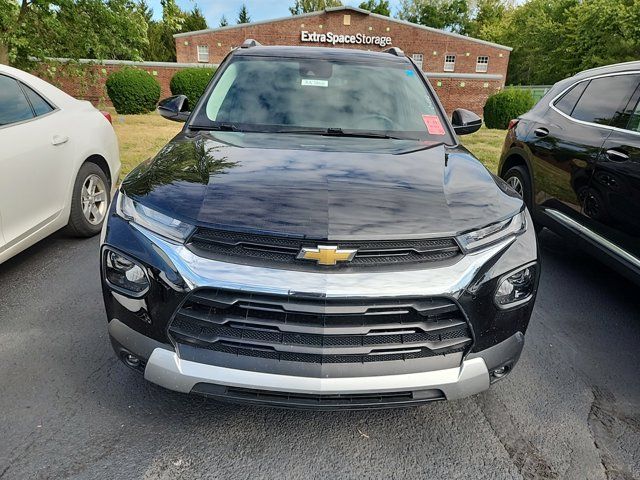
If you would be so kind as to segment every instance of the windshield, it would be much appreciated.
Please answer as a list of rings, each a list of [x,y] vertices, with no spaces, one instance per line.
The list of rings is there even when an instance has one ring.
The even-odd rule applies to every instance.
[[[430,93],[412,66],[389,62],[369,64],[327,60],[288,58],[236,57],[231,60],[218,77],[212,91],[192,120],[190,127],[250,131],[372,136],[426,140],[450,143],[450,138],[443,120]]]

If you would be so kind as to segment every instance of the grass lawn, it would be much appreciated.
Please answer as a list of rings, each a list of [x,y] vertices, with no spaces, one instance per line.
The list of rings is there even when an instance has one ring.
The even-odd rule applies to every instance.
[[[468,149],[493,173],[497,175],[497,170],[503,143],[506,135],[506,130],[490,129],[482,127],[479,131],[471,135],[460,137],[464,146]]]
[[[164,119],[157,112],[144,115],[119,115],[111,108],[111,113],[113,121],[113,126],[119,141],[121,160],[122,164],[121,179],[141,162],[154,155],[174,136],[178,133],[181,128],[182,124]]]
[[[111,109],[113,125],[119,140],[122,166],[122,178],[133,168],[144,160],[156,154],[163,145],[179,132],[182,124],[166,120],[156,113],[152,113],[144,115],[118,115]],[[502,145],[506,132],[502,130],[493,130],[482,128],[478,133],[462,137],[464,145],[484,163],[491,172],[496,172]]]

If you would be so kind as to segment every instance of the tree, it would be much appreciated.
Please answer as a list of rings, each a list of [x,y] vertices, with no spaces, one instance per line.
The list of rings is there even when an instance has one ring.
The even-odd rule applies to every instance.
[[[569,20],[568,16],[573,8],[581,3],[581,0],[531,0],[524,4],[508,10],[500,21],[483,27],[480,38],[513,47],[510,58],[510,65],[507,81],[513,84],[549,84],[567,76],[572,69],[570,65],[574,60],[569,58],[567,52],[568,39],[566,25]],[[618,0],[606,0],[612,4]]]
[[[20,10],[17,3],[13,0],[0,0],[0,63],[8,64],[10,60],[10,52],[13,48],[16,35],[16,31],[20,24],[18,20]]]
[[[636,60],[640,57],[640,2],[632,0],[619,0],[615,2],[608,0],[591,0],[578,3],[569,8],[567,12],[564,37],[566,41],[565,48],[567,61],[563,63],[569,73],[574,73],[585,69],[613,63]]]
[[[220,27],[224,27],[229,25],[228,20],[227,20],[225,15],[223,14],[220,20],[219,25]]]
[[[247,8],[245,4],[242,4],[238,16],[237,23],[240,24],[250,23],[251,21]]]
[[[464,33],[473,37],[479,37],[483,36],[483,30],[490,28],[502,21],[508,10],[513,9],[513,2],[509,0],[476,0],[475,5],[471,13],[472,18],[468,25],[467,29]]]
[[[0,55],[15,65],[24,67],[28,66],[31,58],[55,57],[113,59],[141,59],[147,44],[147,26],[144,14],[132,0],[22,0],[17,9],[10,6],[11,0],[0,0],[2,9],[0,16]]]
[[[204,30],[208,28],[207,22],[198,6],[196,4],[191,12],[183,12],[174,0],[162,0],[163,14],[161,21],[150,20],[148,15],[144,17],[147,19],[148,33],[148,46],[145,50],[144,55],[144,60],[172,62],[176,62],[176,55],[174,34],[191,31]]]
[[[175,43],[173,40],[172,34],[166,27],[162,21],[151,21],[148,25],[148,39],[149,43],[144,55],[144,59],[150,61],[163,61],[168,62],[175,61]]]
[[[208,25],[205,18],[197,5],[195,5],[192,11],[186,15],[181,31],[184,32],[189,32],[193,31],[204,30],[208,28]]]
[[[326,8],[342,6],[341,0],[296,0],[294,5],[291,7],[289,9],[292,15],[297,15],[305,13],[310,13],[324,10]]]
[[[381,15],[390,16],[391,12],[388,0],[368,0],[362,2],[359,6],[359,8]]]
[[[185,13],[180,9],[175,0],[161,0],[162,12],[162,20],[166,27],[173,33],[177,33],[182,31],[182,27],[186,17]]]
[[[398,13],[398,17],[403,20],[431,27],[459,33],[463,33],[467,30],[470,20],[470,12],[468,4],[466,0],[401,0],[400,9]]]
[[[142,15],[144,19],[147,24],[151,23],[153,16],[153,9],[151,8],[146,0],[139,0],[136,7],[140,14]]]

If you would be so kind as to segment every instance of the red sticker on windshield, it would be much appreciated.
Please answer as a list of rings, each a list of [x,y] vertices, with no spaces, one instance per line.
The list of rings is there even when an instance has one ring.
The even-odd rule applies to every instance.
[[[423,120],[427,128],[429,134],[434,135],[445,135],[445,131],[442,125],[438,116],[436,115],[422,115]]]

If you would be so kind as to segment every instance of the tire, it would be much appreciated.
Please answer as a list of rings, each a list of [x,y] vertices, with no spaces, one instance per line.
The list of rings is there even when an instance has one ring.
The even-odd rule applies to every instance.
[[[502,177],[514,190],[521,195],[526,206],[530,213],[533,212],[533,192],[531,180],[528,170],[524,167],[519,165],[510,168]],[[542,229],[542,226],[534,222],[534,227],[537,234]]]
[[[91,237],[99,234],[109,209],[110,195],[110,184],[104,171],[95,163],[85,162],[79,170],[74,183],[70,215],[66,230],[70,235],[78,237]]]

